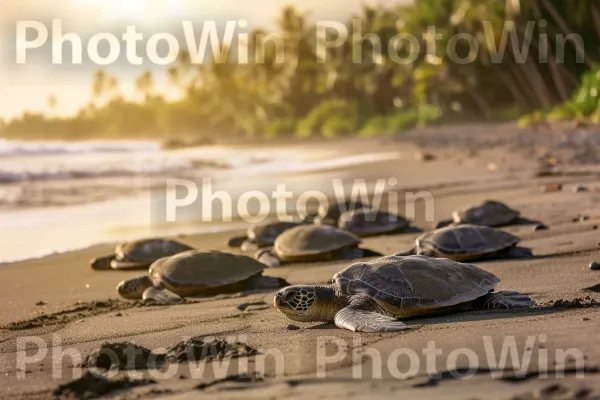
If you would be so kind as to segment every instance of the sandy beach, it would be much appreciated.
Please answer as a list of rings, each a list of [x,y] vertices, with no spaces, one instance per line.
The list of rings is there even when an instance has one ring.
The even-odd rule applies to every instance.
[[[416,132],[396,137],[302,144],[304,154],[312,149],[350,156],[398,152],[401,156],[342,165],[318,165],[311,171],[290,172],[269,178],[299,188],[326,184],[333,179],[396,180],[400,214],[407,210],[403,195],[407,192],[429,192],[435,201],[433,221],[421,204],[416,207],[413,225],[421,231],[432,229],[437,220],[448,218],[454,210],[488,199],[503,201],[519,211],[526,222],[502,228],[522,238],[521,246],[532,248],[535,257],[524,260],[498,260],[474,263],[502,278],[499,289],[519,291],[532,297],[538,306],[520,311],[479,311],[406,321],[411,329],[398,333],[358,334],[327,324],[292,323],[273,307],[273,292],[231,294],[192,300],[177,306],[146,306],[118,299],[115,287],[120,280],[139,275],[140,271],[93,271],[88,260],[112,251],[113,243],[0,266],[0,397],[18,399],[75,398],[95,395],[124,399],[147,398],[174,399],[213,398],[288,398],[559,399],[600,397],[600,272],[589,269],[590,261],[600,262],[600,169],[594,160],[576,158],[579,143],[553,144],[565,131],[557,130],[538,142],[521,140],[532,133],[518,133],[514,126],[492,126],[484,142],[476,133],[487,127],[432,129],[416,140]],[[214,338],[243,343],[259,353],[200,363],[178,362],[166,368],[110,372],[107,380],[86,375],[85,358],[104,343],[130,342],[158,353],[190,337]],[[327,284],[334,274],[350,264],[346,261],[322,263],[303,263],[265,270],[265,275],[280,277],[292,284]],[[387,255],[409,249],[420,232],[413,232],[365,238],[362,246]],[[199,249],[240,252],[227,247],[227,239],[238,231],[174,235],[177,239]],[[552,172],[540,174],[539,159],[552,155],[560,161]],[[414,159],[420,148],[436,157],[431,162]],[[562,191],[542,192],[542,185],[562,184]],[[427,346],[435,346],[438,356],[431,358],[426,355]],[[254,188],[271,187],[257,180],[247,184]],[[548,229],[533,230],[537,223],[544,223]],[[80,373],[90,381],[76,384]],[[503,347],[507,347],[505,361],[500,360]],[[575,192],[575,186],[583,186],[588,190]],[[597,138],[599,132],[589,132],[590,138]],[[515,348],[515,359],[507,354]],[[55,356],[61,351],[69,356]]]

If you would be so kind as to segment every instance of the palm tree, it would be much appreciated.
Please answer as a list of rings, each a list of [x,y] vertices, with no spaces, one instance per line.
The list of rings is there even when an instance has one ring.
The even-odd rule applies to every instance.
[[[51,94],[48,98],[47,100],[48,108],[51,114],[53,115],[56,109],[57,105],[57,99],[55,95],[53,94]]]
[[[94,103],[98,103],[104,95],[106,90],[107,80],[107,75],[104,70],[100,69],[101,70],[96,71],[93,77],[92,88],[92,96]]]
[[[153,73],[149,70],[145,70],[135,81],[135,85],[136,89],[143,97],[147,102],[154,92],[154,86],[155,82]]]

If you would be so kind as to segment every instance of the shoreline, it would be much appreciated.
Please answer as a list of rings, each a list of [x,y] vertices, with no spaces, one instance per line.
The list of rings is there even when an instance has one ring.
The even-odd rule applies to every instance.
[[[480,311],[406,321],[411,329],[397,334],[356,334],[321,323],[295,323],[299,329],[287,329],[290,322],[272,307],[273,293],[246,293],[197,299],[182,305],[163,307],[145,307],[117,299],[116,283],[141,274],[145,271],[92,271],[88,260],[112,251],[112,244],[99,244],[89,248],[0,266],[0,281],[5,282],[0,296],[3,306],[0,317],[0,392],[20,399],[47,398],[57,387],[75,380],[68,356],[58,372],[50,361],[53,336],[61,339],[61,349],[86,356],[106,342],[131,342],[152,350],[169,347],[189,337],[236,338],[254,349],[277,350],[285,354],[283,377],[279,376],[272,361],[268,361],[260,380],[235,380],[236,369],[226,370],[232,381],[221,381],[214,371],[220,361],[205,362],[206,373],[194,377],[185,363],[178,366],[178,375],[168,379],[154,379],[149,371],[139,371],[142,377],[157,381],[153,384],[136,387],[126,386],[117,394],[125,400],[151,396],[162,399],[193,399],[200,394],[208,398],[310,398],[332,390],[359,398],[396,394],[408,398],[455,399],[505,399],[524,393],[538,393],[551,385],[558,385],[561,394],[585,388],[598,395],[600,383],[593,368],[600,368],[600,336],[600,290],[595,290],[600,275],[587,267],[591,261],[600,261],[598,242],[600,186],[597,172],[537,177],[538,160],[503,148],[489,148],[467,157],[468,150],[431,150],[437,159],[425,162],[410,158],[347,167],[348,176],[369,180],[394,177],[408,187],[427,190],[435,197],[435,221],[450,216],[453,210],[491,198],[508,203],[529,220],[544,222],[548,230],[533,230],[534,222],[502,228],[522,239],[520,245],[534,249],[535,258],[523,260],[492,260],[475,264],[502,278],[498,290],[514,290],[532,296],[539,306],[522,312]],[[532,362],[527,368],[528,380],[503,380],[481,373],[465,381],[444,378],[443,372],[451,370],[442,356],[433,367],[443,376],[438,380],[431,378],[425,362],[421,362],[413,380],[398,380],[386,361],[396,359],[399,372],[411,371],[410,358],[398,355],[397,349],[412,349],[420,354],[432,340],[446,357],[458,348],[473,351],[480,361],[479,370],[492,369],[481,337],[492,335],[497,353],[507,337],[515,341],[519,353],[528,346],[528,338],[546,336],[546,341],[535,339]],[[283,278],[292,284],[326,285],[334,274],[349,265],[347,261],[303,263],[265,270],[265,275]],[[565,377],[537,378],[545,368],[536,355],[574,348],[585,354],[586,375],[582,379],[568,372]],[[418,232],[364,238],[363,246],[388,255],[411,248]],[[326,379],[316,379],[318,341],[328,338],[346,343],[347,354],[326,366]],[[177,239],[201,250],[241,251],[227,247],[228,232],[183,235]],[[16,365],[19,338],[39,338],[49,355],[42,360],[28,363],[20,372]],[[433,226],[419,205],[413,225],[425,231]],[[390,140],[376,145],[387,149],[396,146],[411,155],[418,147]],[[373,379],[377,362],[368,355],[376,350],[383,361],[382,379]],[[546,184],[563,184],[563,190],[544,194],[539,188]],[[315,183],[340,174],[340,169],[331,173],[316,173]],[[467,359],[460,356],[456,368],[465,368]],[[581,184],[589,190],[575,194],[572,189]],[[353,359],[354,351],[367,351],[358,361]],[[249,356],[250,366],[260,363],[258,356]],[[113,383],[126,376],[126,372],[109,379]],[[519,369],[509,362],[507,374]],[[587,220],[574,222],[578,215],[585,215]],[[497,169],[487,169],[488,163],[496,163]],[[32,342],[29,347],[33,353],[38,347]],[[355,379],[359,370],[363,379]]]

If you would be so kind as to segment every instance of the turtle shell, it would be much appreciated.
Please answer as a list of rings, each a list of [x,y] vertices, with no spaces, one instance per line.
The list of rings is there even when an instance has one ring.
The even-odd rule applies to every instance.
[[[261,247],[268,246],[272,245],[280,234],[289,229],[300,225],[300,223],[294,222],[288,222],[283,221],[279,222],[275,222],[254,226],[248,229],[247,234],[248,238],[253,241]]]
[[[500,226],[508,224],[514,221],[520,216],[519,212],[511,208],[502,202],[487,200],[480,204],[469,207],[453,213],[453,219],[456,224],[470,224],[486,226]]]
[[[275,241],[274,246],[274,250],[279,258],[285,261],[290,260],[309,260],[315,256],[331,253],[344,248],[357,246],[360,242],[360,239],[351,233],[332,226],[324,225],[302,225],[287,230],[280,235]]]
[[[242,291],[250,278],[261,274],[265,266],[261,263],[248,256],[238,255],[222,252],[205,252],[197,250],[191,250],[169,257],[161,258],[152,264],[149,269],[150,278],[155,286],[163,286],[182,297],[203,294],[209,294],[220,291],[227,287],[238,285]]]
[[[388,233],[401,230],[408,227],[408,221],[401,216],[384,211],[377,211],[365,208],[346,212],[341,215],[338,224],[339,228],[350,231],[360,237],[363,237]]]
[[[381,307],[397,317],[409,317],[421,315],[472,301],[492,291],[500,280],[497,276],[472,264],[461,263],[446,259],[438,259],[420,255],[413,256],[388,256],[365,262],[355,263],[333,276],[333,283],[342,295],[350,296],[360,294],[370,296]]]
[[[337,225],[338,221],[343,212],[351,211],[357,209],[362,209],[368,206],[357,200],[345,200],[345,201],[333,203],[325,207],[320,207],[318,213],[316,221],[319,223],[331,225]]]
[[[157,238],[152,238],[122,243],[116,246],[115,252],[117,259],[138,262],[145,262],[152,263],[160,258],[169,256],[193,249],[193,248],[185,244],[176,241]]]
[[[428,232],[416,239],[416,244],[418,249],[430,249],[441,255],[456,256],[464,255],[466,257],[489,254],[506,249],[516,245],[521,239],[505,231],[485,226],[469,225],[460,225],[442,228],[432,232]]]

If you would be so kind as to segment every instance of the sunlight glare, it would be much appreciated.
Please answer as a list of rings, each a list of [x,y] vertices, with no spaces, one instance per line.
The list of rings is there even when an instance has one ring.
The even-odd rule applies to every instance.
[[[182,10],[184,0],[74,0],[75,3],[98,10],[103,16],[112,18],[135,17],[150,17],[150,18],[172,14],[176,14]]]

